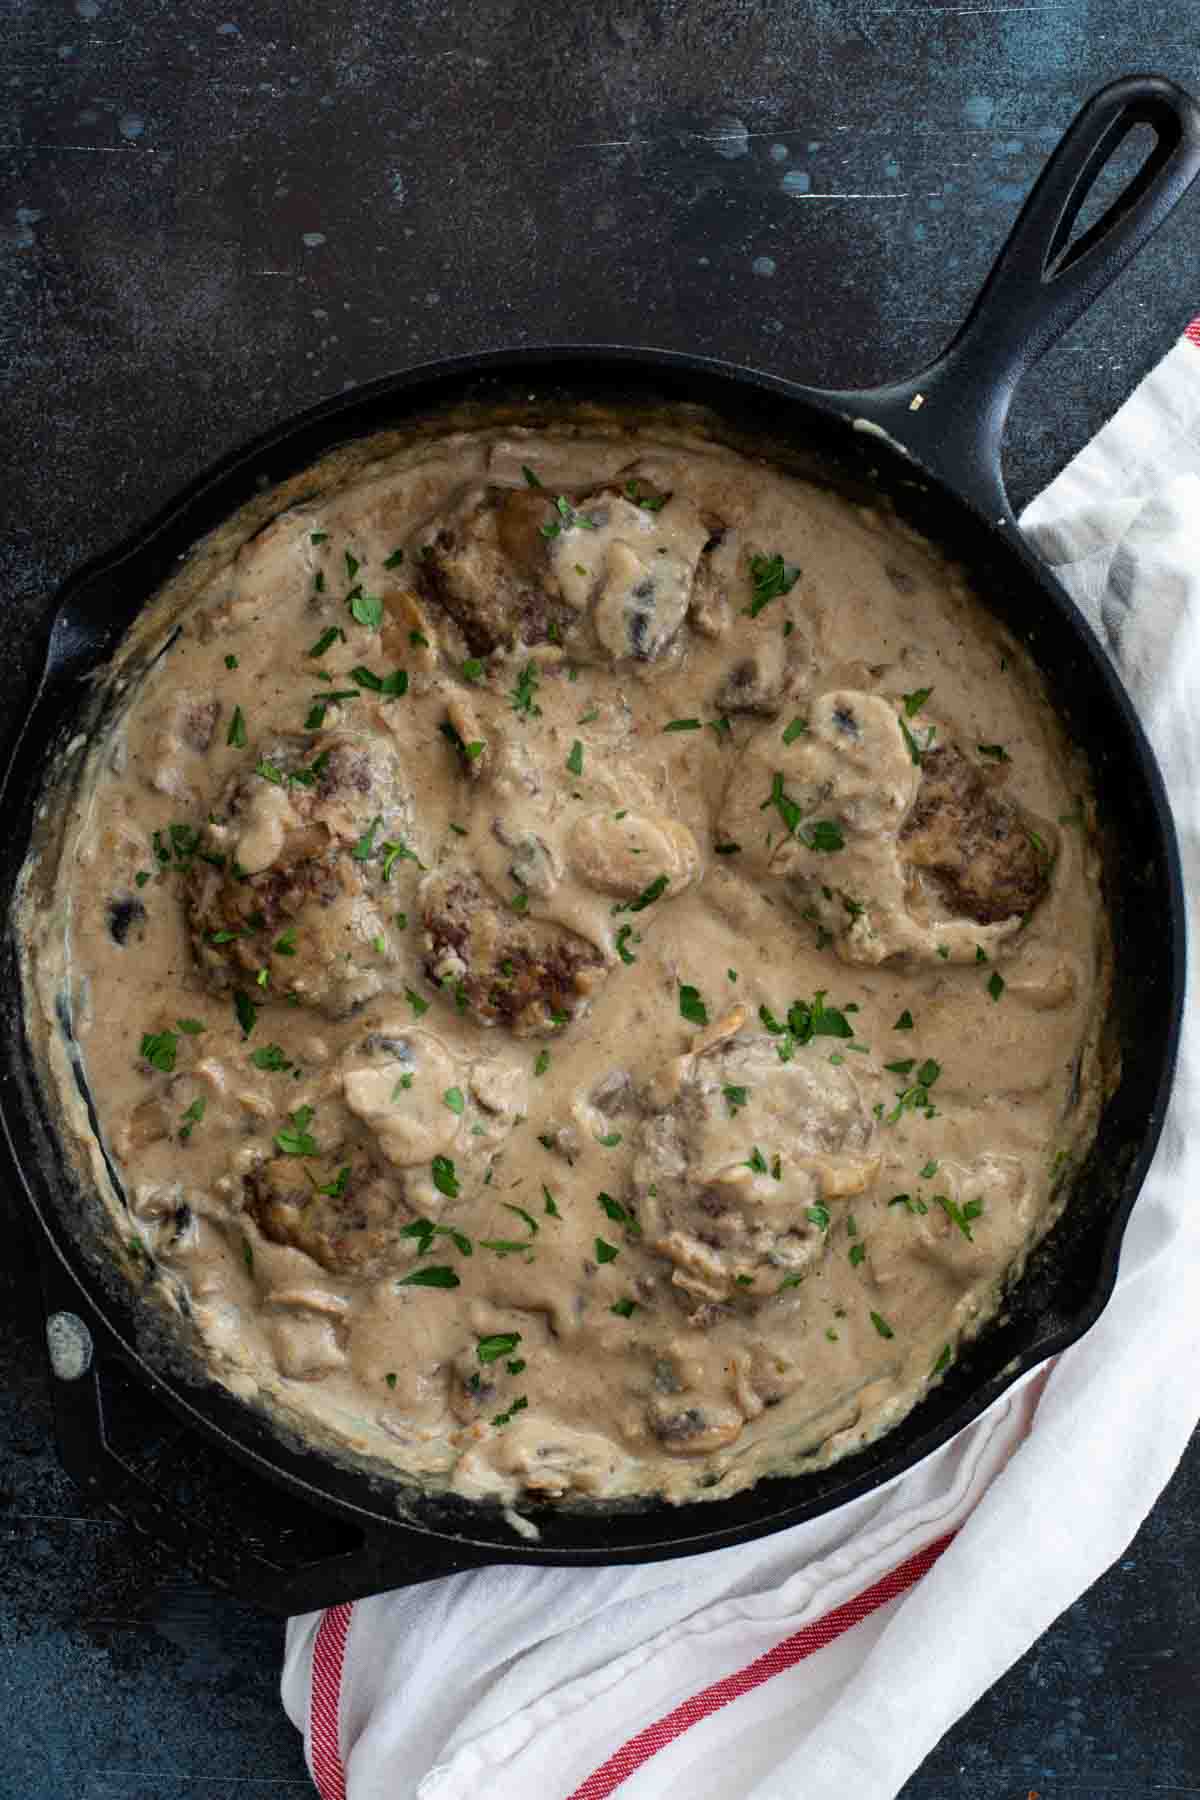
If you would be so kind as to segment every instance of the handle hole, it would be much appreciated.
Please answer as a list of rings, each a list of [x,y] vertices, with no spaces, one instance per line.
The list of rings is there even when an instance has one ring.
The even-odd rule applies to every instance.
[[[1168,159],[1175,145],[1151,124],[1124,116],[1113,123],[1096,145],[1080,173],[1065,204],[1043,261],[1042,280],[1049,284],[1080,261],[1136,203]]]

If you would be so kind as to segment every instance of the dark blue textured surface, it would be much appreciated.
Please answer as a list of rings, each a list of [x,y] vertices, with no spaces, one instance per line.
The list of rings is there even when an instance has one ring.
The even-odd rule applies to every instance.
[[[73,565],[113,544],[218,454],[302,405],[412,360],[504,342],[619,338],[711,352],[833,386],[902,373],[924,360],[957,323],[1041,160],[1086,92],[1113,75],[1148,66],[1200,86],[1200,32],[1194,0],[917,4],[912,0],[662,0],[575,8],[514,0],[306,0],[0,0],[0,335],[5,431],[0,444],[0,559],[10,696],[29,672],[50,592]],[[164,1554],[81,1499],[55,1464],[37,1318],[18,1252],[0,1252],[0,1720],[0,1800],[256,1800],[309,1791],[296,1739],[275,1700],[280,1629],[181,1576]],[[1200,1793],[1200,1607],[1196,1579],[1200,1460],[1194,1450],[1129,1553],[950,1734],[904,1791],[904,1800],[1083,1800]],[[1107,298],[1046,361],[1017,403],[1008,458],[1015,501],[1025,500],[1106,417],[1200,306],[1195,197]]]

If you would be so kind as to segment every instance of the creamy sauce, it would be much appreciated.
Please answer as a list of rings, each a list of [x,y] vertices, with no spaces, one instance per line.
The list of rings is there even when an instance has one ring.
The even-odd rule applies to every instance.
[[[972,600],[960,576],[894,521],[697,438],[580,431],[462,433],[395,452],[288,510],[209,570],[159,661],[129,686],[117,724],[93,747],[68,820],[53,907],[31,923],[33,973],[47,1021],[64,991],[108,1152],[121,1172],[132,1218],[109,1196],[136,1278],[189,1317],[218,1376],[327,1443],[468,1496],[713,1495],[851,1452],[899,1420],[1001,1304],[1004,1285],[1056,1214],[1063,1174],[1093,1134],[1105,1078],[1096,1042],[1107,995],[1107,939],[1087,782],[1024,654]],[[57,1045],[62,1107],[85,1138]],[[153,614],[138,629],[142,654],[167,627]]]

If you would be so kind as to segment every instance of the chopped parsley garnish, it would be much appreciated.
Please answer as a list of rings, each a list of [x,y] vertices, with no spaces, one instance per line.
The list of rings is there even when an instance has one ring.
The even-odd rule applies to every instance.
[[[935,1111],[930,1095],[930,1090],[940,1075],[942,1066],[932,1059],[926,1059],[917,1070],[915,1082],[897,1094],[896,1105],[887,1116],[887,1124],[895,1123],[905,1110],[924,1111],[926,1118],[933,1118]]]
[[[976,745],[977,751],[980,755],[998,762],[1010,762],[1011,758],[1004,746],[1000,744],[981,744]]]
[[[923,1166],[919,1173],[921,1178],[926,1180],[931,1179],[937,1172],[939,1165],[937,1159],[930,1159]]]
[[[544,486],[534,471],[528,465],[522,465],[522,474],[528,486],[534,489],[539,489]]]
[[[345,641],[345,633],[340,627],[332,626],[325,629],[307,652],[308,656],[314,658],[321,658],[337,640]]]
[[[922,709],[932,693],[932,687],[920,688],[902,696],[904,711],[907,718],[911,719]]]
[[[397,1080],[393,1087],[390,1100],[395,1104],[400,1098],[402,1093],[412,1088],[414,1077],[412,1073],[406,1073]]]
[[[573,743],[572,748],[566,760],[566,767],[568,771],[577,776],[582,774],[583,766],[583,746],[580,740],[576,739]]]
[[[768,1172],[768,1166],[765,1158],[758,1146],[753,1146],[751,1155],[746,1161],[744,1166],[749,1167],[753,1172],[765,1174]]]
[[[919,767],[932,745],[936,727],[930,726],[924,743],[920,744],[902,717],[901,717],[898,721],[912,763]]]
[[[732,736],[732,723],[726,715],[719,715],[717,719],[707,722],[707,728],[712,730],[719,744],[723,744],[725,739]]]
[[[330,533],[322,531],[315,531],[310,533],[310,542],[314,545],[319,545],[327,541]]]
[[[382,877],[385,882],[390,880],[393,867],[397,861],[412,860],[420,869],[424,866],[416,855],[403,840],[391,841],[386,840],[379,846],[383,858],[382,869]]]
[[[383,605],[381,599],[374,595],[359,592],[351,597],[349,603],[350,612],[355,621],[370,631],[377,631],[382,623],[383,615]]]
[[[747,1105],[749,1090],[745,1085],[725,1085],[722,1089],[723,1096],[729,1109],[730,1116],[734,1117],[739,1109]]]
[[[371,822],[367,829],[358,839],[352,848],[350,853],[353,859],[363,862],[370,860],[376,853],[375,834],[382,822],[382,816],[376,816]]]
[[[898,1018],[893,1027],[894,1030],[910,1030],[914,1029],[914,1023],[911,1011],[905,1009]]]
[[[178,1034],[168,1029],[156,1034],[143,1034],[140,1047],[140,1053],[155,1069],[168,1074],[174,1072],[176,1055],[179,1039]]]
[[[527,1210],[516,1204],[503,1202],[505,1209],[513,1213],[524,1223],[532,1236],[538,1235],[539,1227],[537,1221]]]
[[[609,1243],[598,1235],[594,1240],[596,1259],[599,1264],[604,1264],[612,1261],[619,1255],[619,1248]]]
[[[1005,990],[1006,983],[998,971],[993,971],[987,984],[987,990],[993,1002],[997,1002]]]
[[[704,1026],[708,1024],[708,1012],[697,988],[687,984],[679,984],[679,1005],[681,1016],[695,1025]]]
[[[384,1379],[390,1391],[396,1388],[398,1377],[396,1372],[386,1372]]]
[[[134,876],[135,883],[138,888],[144,887],[152,878],[151,873],[146,871],[138,871]]]
[[[663,728],[664,732],[680,732],[702,730],[702,720],[692,717],[690,718],[679,718],[669,721]]]
[[[522,1340],[520,1332],[493,1334],[477,1339],[476,1352],[479,1362],[488,1365],[510,1354]]]
[[[903,1075],[910,1073],[915,1066],[916,1058],[908,1058],[887,1063],[883,1065],[886,1071]]]
[[[234,654],[231,653],[226,655],[224,659],[225,667],[229,670],[236,670],[239,666],[239,658]]]
[[[315,700],[305,718],[304,729],[310,731],[319,730],[323,725],[327,708],[327,703],[325,699]]]
[[[848,1256],[849,1263],[853,1267],[857,1267],[864,1261],[866,1254],[865,1244],[861,1241],[857,1241],[851,1245]]]
[[[206,1099],[202,1096],[196,1098],[185,1111],[182,1116],[179,1138],[182,1143],[189,1140],[195,1123],[199,1122],[203,1119],[206,1108]]]
[[[254,773],[274,785],[285,786],[287,778],[282,770],[275,764],[264,758],[260,758],[255,767]]]
[[[612,910],[615,914],[624,911],[639,912],[645,909],[659,899],[668,888],[668,879],[667,875],[659,875],[632,901],[615,904]]]
[[[254,1029],[257,1018],[257,1009],[253,1001],[244,990],[239,989],[234,992],[233,998],[236,1017],[245,1037],[249,1037]]]
[[[878,1334],[885,1339],[893,1339],[895,1334],[889,1323],[877,1311],[870,1311],[870,1318]]]
[[[785,744],[790,744],[798,737],[807,732],[808,728],[807,721],[797,715],[782,732],[782,739]]]
[[[810,849],[821,852],[828,853],[839,851],[844,848],[844,837],[840,826],[836,821],[818,820],[801,827],[797,834],[800,840]]]
[[[630,1298],[624,1297],[612,1305],[609,1309],[612,1314],[625,1319],[630,1318],[638,1303]]]
[[[554,499],[554,506],[559,515],[559,519],[547,521],[539,528],[542,536],[548,538],[557,537],[561,532],[575,527],[587,529],[597,529],[597,522],[589,516],[577,512],[562,494]]]
[[[753,586],[752,597],[749,605],[743,609],[748,616],[755,617],[774,599],[789,593],[799,577],[800,568],[785,563],[781,554],[777,553],[771,556],[756,555],[751,558],[750,569]]]
[[[234,710],[227,734],[226,742],[228,747],[245,748],[247,740],[244,716],[239,704]]]
[[[293,1063],[288,1059],[279,1045],[272,1043],[251,1053],[250,1061],[258,1069],[269,1072],[284,1072],[293,1068]]]
[[[968,1241],[974,1242],[970,1222],[981,1216],[983,1211],[982,1201],[975,1199],[971,1200],[961,1207],[952,1199],[944,1195],[937,1194],[933,1196],[934,1202],[959,1229]]]
[[[522,1254],[530,1251],[530,1245],[529,1240],[516,1240],[496,1238],[479,1240],[481,1247],[491,1250],[501,1259],[511,1254]]]
[[[458,1197],[461,1185],[456,1175],[455,1166],[452,1160],[443,1155],[433,1157],[432,1166],[432,1173],[434,1184],[438,1191],[448,1198],[453,1199]],[[425,1010],[423,1005],[420,1010]]]
[[[947,1343],[943,1347],[936,1362],[933,1366],[931,1373],[935,1375],[944,1371],[950,1364],[953,1355],[951,1346]]]
[[[805,1045],[819,1035],[849,1040],[853,1037],[853,1027],[846,1016],[846,1011],[856,1009],[849,1005],[844,1009],[825,1005],[825,991],[817,990],[812,1001],[794,1000],[788,1011],[786,1024],[779,1021],[766,1005],[760,1006],[759,1017],[766,1030],[779,1039],[776,1048],[781,1062],[790,1061],[796,1047]]]
[[[473,1244],[467,1235],[453,1227],[435,1223],[425,1218],[417,1218],[401,1229],[398,1235],[402,1237],[415,1237],[418,1241],[418,1254],[422,1256],[429,1254],[435,1237],[442,1236],[449,1238],[462,1256],[473,1255]]]
[[[817,1229],[823,1232],[828,1231],[831,1220],[831,1216],[827,1208],[821,1204],[817,1204],[806,1209],[806,1217]]]
[[[928,1213],[928,1206],[919,1196],[915,1199],[907,1193],[901,1193],[893,1196],[887,1203],[889,1208],[898,1205],[903,1205],[909,1213],[923,1216]]]
[[[665,495],[658,496],[647,493],[642,488],[640,481],[632,479],[625,483],[625,494],[634,504],[649,512],[658,512],[666,505],[669,496]]]
[[[482,680],[485,672],[485,666],[482,660],[472,658],[464,661],[460,668],[461,675],[468,683],[477,684]]]
[[[627,950],[626,945],[627,941],[633,932],[633,926],[626,924],[618,929],[615,940],[616,948],[621,961],[627,965],[633,965],[637,960],[636,956]]]
[[[347,549],[344,553],[347,580],[353,582],[361,566],[361,562]]]
[[[403,549],[397,548],[390,553],[384,560],[382,565],[384,569],[389,570],[396,568],[403,562],[404,554]]]
[[[543,1185],[544,1209],[545,1215],[554,1218],[561,1218],[561,1214],[548,1186]]]
[[[314,1108],[308,1104],[288,1113],[291,1129],[284,1129],[275,1135],[274,1142],[282,1154],[306,1157],[319,1154],[316,1142],[307,1129],[314,1113]]]
[[[520,716],[529,717],[537,717],[541,715],[541,709],[535,698],[539,675],[536,665],[531,662],[525,664],[519,675],[516,683],[509,695],[511,709]]]
[[[187,1035],[200,1035],[206,1028],[202,1021],[192,1018],[179,1018],[176,1022],[179,1031]]]
[[[604,1135],[596,1135],[596,1141],[601,1147],[612,1148],[619,1146],[622,1141],[622,1133],[615,1131]]]
[[[254,1267],[254,1255],[253,1248],[249,1240],[243,1236],[242,1244],[243,1260],[248,1274],[253,1275]]]
[[[333,1198],[340,1198],[345,1194],[351,1172],[351,1165],[342,1165],[336,1175],[330,1182],[323,1184],[318,1184],[308,1171],[304,1171],[312,1181],[316,1194]]]
[[[443,1095],[443,1101],[450,1110],[458,1116],[462,1116],[465,1110],[465,1100],[461,1090],[457,1086],[446,1089]]]
[[[460,1286],[459,1276],[447,1265],[428,1265],[396,1280],[396,1286],[413,1285],[441,1289],[453,1289]]]
[[[545,1074],[550,1065],[551,1057],[550,1052],[546,1049],[542,1049],[535,1060],[533,1072],[536,1078]]]
[[[781,1283],[777,1292],[782,1292],[787,1289],[798,1286],[803,1282],[804,1278],[803,1272],[795,1272],[786,1276]]]
[[[597,1201],[608,1218],[614,1222],[622,1225],[631,1237],[640,1237],[642,1228],[636,1218],[623,1205],[601,1190],[597,1196]]]
[[[381,694],[386,698],[402,697],[408,691],[408,676],[406,670],[398,669],[382,678],[364,666],[358,665],[349,671],[349,679],[359,687]]]
[[[528,1408],[528,1398],[523,1395],[513,1401],[505,1412],[495,1416],[492,1421],[493,1427],[502,1427],[508,1424],[517,1413]]]
[[[294,956],[296,952],[295,943],[296,945],[297,928],[293,926],[287,928],[273,944],[272,949],[274,953],[283,956]]]

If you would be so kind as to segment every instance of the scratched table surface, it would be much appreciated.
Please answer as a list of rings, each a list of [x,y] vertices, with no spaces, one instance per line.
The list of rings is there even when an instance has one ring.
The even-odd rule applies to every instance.
[[[74,566],[113,545],[221,453],[312,401],[430,356],[540,340],[631,341],[698,350],[817,382],[847,386],[918,367],[957,323],[1047,151],[1087,92],[1116,74],[1149,67],[1200,83],[1196,0],[1067,0],[919,5],[906,0],[596,0],[586,7],[486,0],[0,0],[0,384],[0,561],[9,717],[31,675],[55,587]],[[216,1794],[258,1800],[308,1789],[297,1739],[276,1701],[281,1628],[192,1580],[162,1551],[81,1498],[56,1464],[40,1327],[23,1250],[8,1230],[0,1275],[0,1719],[0,1800],[179,1800]],[[1194,1449],[1126,1555],[945,1738],[904,1790],[904,1800],[1077,1800],[1200,1793],[1200,1597],[1195,1575],[1200,1459]],[[1167,348],[1200,300],[1194,198],[1025,386],[1011,424],[1007,469],[1019,505],[1086,439]]]

